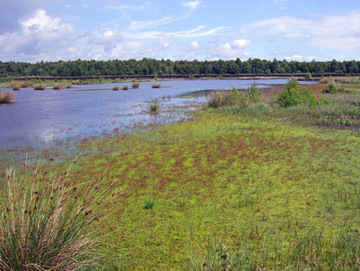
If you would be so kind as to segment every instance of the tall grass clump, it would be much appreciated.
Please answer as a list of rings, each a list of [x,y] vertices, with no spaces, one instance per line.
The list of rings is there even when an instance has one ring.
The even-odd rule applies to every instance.
[[[19,91],[22,87],[22,86],[21,82],[16,81],[11,83],[11,88],[15,91]]]
[[[159,83],[153,83],[152,86],[152,88],[161,88],[161,84]]]
[[[45,84],[37,83],[33,85],[33,89],[36,90],[45,90],[46,89],[46,85]]]
[[[208,102],[208,107],[215,108],[217,108],[227,106],[238,106],[242,108],[245,108],[248,104],[246,96],[240,93],[237,89],[233,88],[233,90],[231,91],[217,91],[213,92],[209,101]]]
[[[133,90],[134,89],[138,89],[139,87],[139,83],[135,83],[135,81],[132,85]]]
[[[0,218],[0,270],[74,270],[95,265],[101,255],[96,250],[99,240],[99,224],[105,216],[103,215],[105,203],[106,190],[101,178],[97,180],[76,184],[70,181],[67,174],[52,178],[36,169],[34,174],[18,178],[12,168],[7,173],[7,182],[2,188],[2,194],[1,203],[3,211]]]
[[[55,90],[59,90],[63,88],[63,85],[60,83],[56,83],[53,85],[53,89]]]
[[[151,102],[150,105],[150,111],[149,109],[150,114],[158,114],[160,109],[160,105],[158,100],[155,100]]]
[[[1,91],[0,94],[0,104],[3,103],[11,103],[15,102],[16,98],[16,95],[14,93],[7,91]]]

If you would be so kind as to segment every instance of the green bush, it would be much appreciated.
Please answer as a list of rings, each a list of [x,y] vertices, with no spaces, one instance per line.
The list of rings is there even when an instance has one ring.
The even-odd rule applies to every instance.
[[[256,103],[260,101],[261,97],[261,92],[260,92],[256,82],[253,82],[251,86],[247,91],[246,95],[250,101],[251,101]]]
[[[322,89],[322,93],[336,94],[340,93],[344,93],[347,91],[343,88],[336,87],[335,83],[331,82],[328,86],[328,88],[323,90]]]
[[[281,93],[279,94],[277,98],[278,102],[281,107],[288,107],[303,104],[312,105],[310,106],[317,105],[323,103],[323,100],[316,100],[316,98],[312,91],[309,89],[303,89],[299,84],[296,79],[291,79],[285,86],[285,90]]]

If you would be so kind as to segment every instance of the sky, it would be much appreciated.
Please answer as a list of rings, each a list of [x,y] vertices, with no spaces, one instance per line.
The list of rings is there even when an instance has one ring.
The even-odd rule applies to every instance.
[[[29,62],[85,59],[89,60],[136,59],[149,58],[179,60],[226,60],[239,58],[245,60],[251,58],[306,61],[347,60],[360,60],[360,0],[354,0],[236,0],[91,0],[0,0],[0,61],[14,61]]]

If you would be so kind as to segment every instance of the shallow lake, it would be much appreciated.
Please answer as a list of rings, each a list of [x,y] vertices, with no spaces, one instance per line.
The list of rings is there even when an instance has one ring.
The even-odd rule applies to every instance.
[[[28,88],[16,92],[17,98],[14,104],[0,104],[0,149],[29,146],[36,148],[50,147],[91,136],[96,136],[116,130],[125,131],[130,129],[137,124],[148,124],[154,122],[169,122],[179,120],[185,116],[180,112],[192,109],[196,105],[206,102],[205,92],[201,96],[192,97],[191,93],[198,91],[219,89],[223,90],[235,88],[240,89],[248,89],[255,80],[183,80],[181,81],[156,81],[162,85],[160,89],[152,89],[153,82],[140,82],[140,89],[131,89],[131,83],[83,85],[76,85],[71,89],[54,90],[50,88],[42,91],[38,91]],[[286,83],[288,79],[266,79],[256,81],[259,87],[267,87],[273,85]],[[160,103],[161,113],[156,116],[149,114],[149,102],[157,99]],[[119,91],[112,91],[114,84],[120,87]],[[127,91],[121,90],[124,84],[130,86]]]

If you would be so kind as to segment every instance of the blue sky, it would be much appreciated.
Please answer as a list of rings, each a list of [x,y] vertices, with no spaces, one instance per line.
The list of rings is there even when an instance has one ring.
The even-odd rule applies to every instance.
[[[102,0],[0,0],[0,9],[2,13],[0,20],[0,61],[22,61],[29,62],[85,59],[106,60],[111,59],[148,58],[180,60],[191,60],[244,59],[252,58],[308,61],[314,60],[360,60],[360,0],[256,0],[252,1],[234,0],[171,0]]]

